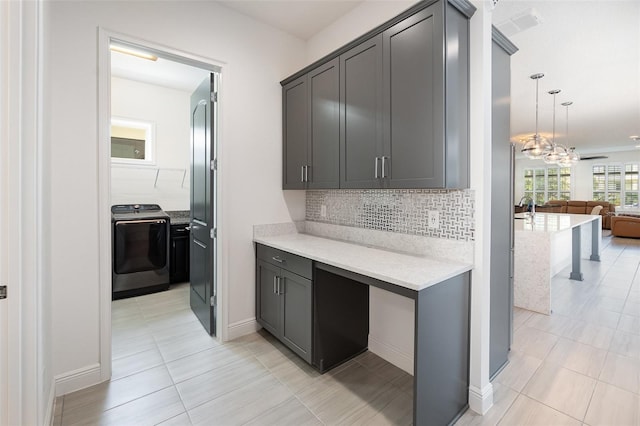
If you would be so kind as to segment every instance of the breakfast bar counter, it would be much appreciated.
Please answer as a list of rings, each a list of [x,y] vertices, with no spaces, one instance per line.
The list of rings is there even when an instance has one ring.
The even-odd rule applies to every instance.
[[[583,249],[582,241],[583,235],[591,237],[590,252],[587,258],[592,261],[600,261],[601,232],[601,215],[537,213],[532,218],[524,214],[516,215],[514,230],[514,306],[545,314],[551,314],[551,279],[563,265],[561,260],[571,253],[572,270],[568,278],[582,282],[581,262]]]

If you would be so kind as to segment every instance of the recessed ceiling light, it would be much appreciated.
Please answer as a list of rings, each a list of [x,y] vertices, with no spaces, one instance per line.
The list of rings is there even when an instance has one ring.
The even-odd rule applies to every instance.
[[[123,46],[119,45],[111,44],[110,46],[110,50],[121,53],[131,55],[136,57],[153,61],[157,61],[158,57],[149,53],[142,51]]]

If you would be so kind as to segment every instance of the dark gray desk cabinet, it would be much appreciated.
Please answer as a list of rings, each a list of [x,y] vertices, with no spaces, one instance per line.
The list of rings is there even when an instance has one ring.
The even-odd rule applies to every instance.
[[[256,307],[257,321],[267,330],[308,363],[312,362],[312,280],[312,262],[307,259],[285,252],[258,244],[257,249],[256,288]]]
[[[339,129],[340,188],[465,188],[469,186],[468,165],[468,108],[469,40],[468,21],[475,9],[465,0],[422,1],[400,15],[283,81],[285,171],[284,190],[305,187],[290,184],[288,177],[297,171],[299,179],[315,182],[315,188],[336,188],[333,180],[307,178],[308,172],[314,177],[313,167],[301,169],[293,156],[288,154],[294,131],[288,128],[296,112],[289,111],[298,103],[291,101],[289,92],[302,79],[321,71],[329,64],[331,69],[337,68],[334,62],[339,59],[339,117],[329,114],[318,116],[312,113],[304,120],[296,121],[301,126],[319,127],[318,136],[313,129],[311,139],[321,142],[320,146],[334,148],[332,135]],[[320,170],[327,169],[325,164],[319,164]]]
[[[322,189],[339,187],[339,142],[340,132],[339,109],[339,61],[335,59],[318,67],[283,87],[283,189]]]

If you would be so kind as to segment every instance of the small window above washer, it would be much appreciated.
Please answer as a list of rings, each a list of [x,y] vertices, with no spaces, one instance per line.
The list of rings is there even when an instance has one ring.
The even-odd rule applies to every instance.
[[[137,120],[113,117],[111,121],[111,163],[137,165],[155,165],[155,160],[154,127],[153,123]]]

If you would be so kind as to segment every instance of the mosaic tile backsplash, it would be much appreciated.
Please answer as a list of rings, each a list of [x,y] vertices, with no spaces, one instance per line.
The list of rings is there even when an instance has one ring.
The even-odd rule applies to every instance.
[[[306,220],[310,221],[415,235],[466,241],[474,241],[474,199],[472,190],[385,190],[315,190],[306,192]],[[439,229],[428,228],[428,211],[439,211]],[[326,205],[326,217],[321,217],[321,207]]]

